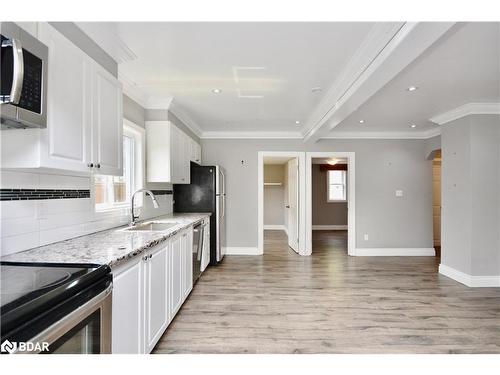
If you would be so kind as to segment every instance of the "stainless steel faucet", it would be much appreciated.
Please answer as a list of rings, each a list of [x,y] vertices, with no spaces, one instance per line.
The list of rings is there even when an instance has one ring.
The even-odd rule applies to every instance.
[[[159,207],[159,203],[157,202],[156,198],[152,192],[150,190],[146,189],[139,189],[132,194],[131,201],[131,214],[132,218],[131,222],[131,226],[134,226],[136,223],[136,219],[138,219],[139,215],[136,216],[134,212],[134,205],[135,195],[142,192],[146,193],[151,197],[154,208],[158,208]]]

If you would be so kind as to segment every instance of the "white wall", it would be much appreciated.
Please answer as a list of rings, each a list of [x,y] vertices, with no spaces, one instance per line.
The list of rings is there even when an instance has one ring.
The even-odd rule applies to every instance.
[[[304,144],[301,140],[281,139],[202,139],[204,164],[219,164],[225,168],[227,173],[227,244],[231,247],[256,247],[258,239],[257,230],[257,151],[319,151],[356,152],[356,248],[432,248],[432,161],[425,159],[426,142],[422,140],[321,140],[314,145]],[[404,190],[404,198],[395,198],[395,190]],[[364,241],[363,236],[366,232],[369,236],[369,241]]]
[[[9,201],[0,201],[0,255],[5,255],[91,233],[126,224],[130,221],[130,210],[126,209],[112,212],[95,214],[91,198],[79,198],[77,199],[60,199]],[[85,177],[76,177],[20,172],[0,171],[0,188],[7,189],[77,189],[84,190],[89,189],[90,179]],[[141,219],[166,214],[172,212],[172,195],[161,195],[157,196],[160,206],[157,210],[153,208],[150,199],[144,198],[144,207],[141,213]]]

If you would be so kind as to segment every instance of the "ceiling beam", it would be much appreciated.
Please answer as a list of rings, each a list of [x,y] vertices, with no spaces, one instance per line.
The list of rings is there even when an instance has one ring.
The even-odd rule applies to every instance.
[[[303,142],[312,143],[328,135],[330,131],[338,125],[356,110],[439,39],[455,24],[451,22],[408,22],[406,23],[385,23],[377,24],[367,37],[339,77],[333,84],[308,120]]]

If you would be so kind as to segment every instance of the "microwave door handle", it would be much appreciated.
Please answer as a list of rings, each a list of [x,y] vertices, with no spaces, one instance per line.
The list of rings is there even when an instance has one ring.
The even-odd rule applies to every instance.
[[[11,90],[10,95],[10,103],[18,105],[20,100],[21,95],[24,76],[24,65],[23,52],[22,45],[20,41],[16,39],[11,39],[11,43],[13,50],[13,81]]]

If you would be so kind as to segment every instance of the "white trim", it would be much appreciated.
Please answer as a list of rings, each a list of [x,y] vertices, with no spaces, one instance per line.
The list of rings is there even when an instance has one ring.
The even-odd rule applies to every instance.
[[[500,287],[500,275],[496,276],[476,276],[470,275],[440,263],[439,268],[439,273],[443,275],[461,283],[469,287]]]
[[[329,230],[348,230],[348,225],[312,225],[312,230],[322,231]]]
[[[174,99],[170,104],[168,110],[175,115],[178,119],[182,121],[185,126],[191,130],[194,134],[200,138],[203,133],[202,129],[199,126],[177,103]]]
[[[424,131],[410,132],[367,132],[363,131],[355,132],[334,132],[329,135],[321,137],[320,139],[427,139],[432,138],[441,134],[441,129],[438,127]]]
[[[356,248],[354,256],[435,256],[435,248]]]
[[[133,100],[144,108],[148,107],[147,106],[149,96],[142,91],[135,82],[130,79],[121,73],[119,71],[118,75],[118,79],[122,84],[122,90],[124,94]]]
[[[439,125],[443,125],[447,123],[469,115],[478,115],[493,114],[495,115],[500,114],[500,103],[468,103],[461,106],[446,112],[435,116],[428,120]]]
[[[451,22],[430,23],[426,22],[406,22],[404,23],[390,23],[375,27],[368,35],[344,70],[330,88],[314,112],[307,124],[307,130],[304,135],[306,142],[314,142],[321,138],[343,121],[416,59],[455,24]]]
[[[206,131],[200,134],[200,138],[205,139],[303,139],[302,133],[298,132],[283,132],[277,131],[273,132],[265,131]]]
[[[347,183],[348,193],[347,191],[348,219],[348,255],[355,255],[356,240],[355,215],[355,152],[306,152],[306,198],[305,231],[306,244],[305,253],[307,255],[312,255],[312,179],[312,158],[346,158],[348,166]]]
[[[225,255],[261,255],[263,254],[258,248],[254,247],[225,247]]]
[[[286,231],[286,229],[284,225],[264,225],[264,230],[279,230]]]
[[[149,96],[146,104],[145,109],[159,109],[168,110],[170,107],[172,103],[173,99],[173,97],[162,97],[154,96],[156,97]]]
[[[305,219],[306,211],[306,165],[305,161],[306,157],[306,152],[288,151],[258,151],[258,177],[257,181],[258,187],[257,191],[258,193],[258,215],[257,219],[258,223],[258,249],[262,254],[264,251],[264,204],[263,200],[264,196],[264,157],[271,156],[297,158],[299,167],[299,213],[298,217],[299,221],[299,255],[308,255],[306,252],[306,224]]]

